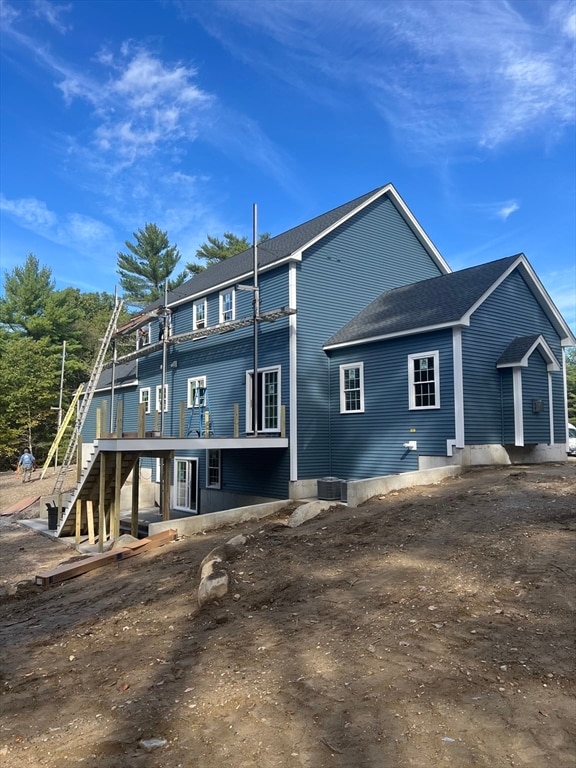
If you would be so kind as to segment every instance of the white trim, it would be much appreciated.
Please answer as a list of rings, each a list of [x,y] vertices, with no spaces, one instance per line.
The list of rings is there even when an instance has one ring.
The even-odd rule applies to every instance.
[[[465,427],[464,404],[463,362],[462,345],[462,329],[456,326],[453,330],[453,364],[454,386],[454,406],[455,428],[455,447],[460,448],[465,448]]]
[[[515,446],[524,446],[523,412],[522,391],[522,373],[520,367],[513,368],[513,389],[514,411],[515,441]]]
[[[162,384],[157,384],[155,390],[155,412],[161,412],[161,400]],[[164,413],[168,412],[169,408],[169,385],[165,383],[164,388]]]
[[[387,334],[383,334],[359,340],[355,340],[328,345],[323,345],[323,350],[330,350],[371,343],[390,339],[403,337],[440,330],[448,329],[469,324],[470,323],[462,323],[458,321],[416,328],[412,328],[397,332]]]
[[[380,197],[388,196],[396,209],[443,274],[452,273],[451,269],[416,219],[398,192],[392,184],[386,184],[362,203],[357,206],[295,251],[285,255],[259,268],[260,273],[275,268],[285,263],[301,261],[304,251],[329,234],[372,203]],[[209,295],[239,283],[252,276],[252,271],[247,271],[230,279],[206,288],[196,294],[192,294],[170,303],[170,306],[177,306],[204,295]]]
[[[409,410],[421,411],[428,410],[436,410],[440,408],[440,374],[439,351],[435,350],[421,353],[415,353],[407,355],[409,396]],[[413,361],[422,359],[428,357],[434,358],[434,368],[435,372],[434,381],[434,393],[435,405],[417,406],[415,402],[415,391],[414,370]]]
[[[149,414],[151,410],[151,387],[144,387],[139,390],[139,404],[142,404],[143,401],[142,396],[143,392],[148,392],[147,406],[145,410],[145,414]]]
[[[340,414],[347,415],[351,414],[364,413],[364,362],[354,362],[356,363],[342,364],[339,367],[339,383],[340,405]],[[345,371],[350,370],[351,369],[358,369],[359,373],[360,407],[357,409],[350,410],[346,408],[346,391],[344,386],[345,384]]]
[[[172,491],[171,495],[172,507],[175,509],[197,513],[199,502],[199,461],[197,457],[181,456],[175,456],[173,460],[172,473]],[[190,471],[192,465],[195,465],[195,490],[194,494],[196,507],[191,507],[177,504],[177,495],[178,491],[177,476],[177,468],[179,463],[187,464],[187,475]]]
[[[289,425],[290,447],[290,481],[296,481],[298,477],[298,423],[297,362],[297,312],[289,316]],[[289,306],[295,309],[297,308],[297,271],[296,264],[292,263],[289,267],[288,283],[289,293]]]
[[[552,323],[559,335],[565,333],[565,338],[560,340],[562,344],[576,344],[576,340],[569,327],[559,313],[545,289],[522,252],[515,260],[491,285],[467,312],[462,316],[461,321],[469,325],[471,316],[476,310],[501,284],[517,268],[530,285],[528,286],[535,295],[536,299]]]
[[[191,382],[196,382],[200,387],[207,388],[207,380],[205,375],[200,376],[193,376],[187,378],[186,387],[186,395],[187,409],[192,409],[195,403],[191,402],[190,394],[190,386]]]
[[[497,369],[520,366],[521,367],[528,367],[529,363],[529,359],[533,352],[538,348],[542,355],[545,359],[547,364],[547,369],[549,372],[554,371],[560,371],[561,367],[556,358],[552,350],[544,337],[541,334],[533,343],[524,355],[520,361],[514,361],[510,363],[498,364]]]
[[[276,426],[273,428],[265,428],[264,424],[265,418],[265,407],[264,386],[262,389],[262,394],[258,404],[261,417],[261,427],[256,429],[257,435],[276,434],[280,432],[281,428],[281,366],[258,367],[258,376],[271,372],[276,372],[277,378],[277,395]],[[246,370],[246,410],[245,430],[246,434],[253,434],[252,401],[252,388],[254,385],[254,369]]]
[[[208,314],[207,297],[203,297],[203,298],[193,301],[192,308],[192,330],[200,330],[208,327]],[[198,326],[197,322],[196,313],[196,308],[203,305],[204,309],[204,323],[202,326]]]
[[[223,324],[229,322],[235,321],[236,312],[235,301],[235,290],[233,286],[229,287],[220,291],[219,292],[219,296],[218,305],[219,311],[218,320],[219,324]],[[232,317],[230,318],[224,319],[223,297],[229,294],[231,294],[231,309]]]
[[[392,184],[388,184],[378,190],[367,199],[302,246],[292,254],[301,260],[303,252],[322,239],[358,213],[367,207],[380,197],[388,196],[394,206],[439,269],[445,274],[451,273],[452,271],[432,242],[426,234],[397,191]]]
[[[555,445],[554,424],[554,405],[553,394],[552,373],[548,370],[548,397],[549,417],[550,445]]]

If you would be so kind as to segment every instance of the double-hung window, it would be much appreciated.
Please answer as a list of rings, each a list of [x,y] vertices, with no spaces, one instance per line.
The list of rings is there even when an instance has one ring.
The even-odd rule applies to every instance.
[[[280,393],[280,367],[262,369],[258,371],[256,392],[257,398],[257,432],[280,432],[280,409],[281,402]],[[246,391],[247,395],[246,412],[246,432],[254,432],[253,409],[253,388],[254,378],[253,371],[248,371]]]
[[[203,299],[193,303],[193,330],[199,330],[207,327],[207,304],[206,299]]]
[[[229,322],[235,319],[235,299],[234,288],[223,290],[219,295],[219,322],[222,323]]]
[[[150,388],[142,388],[139,392],[139,402],[145,406],[144,410],[146,414],[150,414]]]
[[[206,393],[206,376],[199,376],[201,377],[189,378],[187,382],[187,408],[191,408],[203,406],[207,403],[204,402]]]
[[[162,385],[157,385],[156,390],[156,411],[159,412],[162,410],[166,413],[168,410],[168,385],[165,384],[163,394],[162,391]]]
[[[221,488],[221,450],[211,449],[206,451],[206,470],[207,474],[206,479],[206,486],[212,488]]]
[[[408,356],[409,397],[409,409],[431,409],[440,407],[439,368],[439,351],[432,351]]]
[[[359,413],[364,412],[364,393],[363,370],[363,363],[354,363],[340,366],[340,413]]]

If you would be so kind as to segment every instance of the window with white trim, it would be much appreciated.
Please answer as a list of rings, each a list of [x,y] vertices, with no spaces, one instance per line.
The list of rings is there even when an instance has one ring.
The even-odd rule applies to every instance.
[[[257,432],[280,432],[280,424],[281,399],[280,392],[280,367],[259,369],[257,379],[258,410],[257,427]],[[246,373],[246,393],[247,397],[246,408],[246,432],[253,432],[253,370]]]
[[[408,355],[409,399],[409,409],[431,409],[440,407],[439,366],[439,351]]]
[[[219,293],[219,323],[229,322],[235,319],[235,296],[234,289],[230,288]]]
[[[363,371],[363,363],[348,364],[340,365],[340,413],[355,413],[364,412],[364,394]]]
[[[193,330],[198,330],[207,327],[207,302],[205,298],[201,300],[193,303]]]
[[[204,404],[200,400],[201,392],[206,390],[206,376],[199,376],[201,377],[189,378],[187,381],[187,408],[197,407]]]
[[[162,404],[162,408],[164,412],[168,412],[168,385],[164,385],[163,399],[162,396],[162,385],[157,385],[156,390],[156,405],[155,410],[160,413],[161,409],[161,399],[163,400]]]
[[[206,451],[207,456],[206,457],[206,486],[209,488],[221,488],[221,451],[216,449],[210,449]]]
[[[140,389],[139,394],[139,401],[141,404],[145,404],[145,413],[148,414],[150,413],[150,387]]]

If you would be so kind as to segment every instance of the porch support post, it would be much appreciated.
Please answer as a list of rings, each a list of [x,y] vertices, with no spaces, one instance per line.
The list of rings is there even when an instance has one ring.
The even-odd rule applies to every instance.
[[[131,534],[134,538],[138,538],[138,522],[139,500],[140,466],[140,458],[138,458],[133,468],[132,475],[132,492],[131,515]]]
[[[114,496],[112,517],[110,525],[110,533],[111,537],[114,541],[118,540],[120,533],[120,502],[121,488],[122,466],[122,452],[117,451],[116,454],[115,473]]]
[[[170,472],[172,452],[163,458],[162,463],[162,486],[163,490],[162,497],[162,519],[166,521],[170,520]]]
[[[100,458],[99,490],[98,509],[98,551],[103,553],[105,533],[106,531],[105,515],[106,511],[105,506],[106,476],[106,453],[101,451]]]

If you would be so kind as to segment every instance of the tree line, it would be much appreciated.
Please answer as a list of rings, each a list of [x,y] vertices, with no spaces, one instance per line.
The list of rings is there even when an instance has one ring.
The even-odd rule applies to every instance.
[[[61,383],[62,387],[62,412],[66,412],[79,385],[88,380],[114,307],[115,296],[105,292],[83,292],[75,288],[56,289],[51,270],[30,252],[22,265],[4,273],[4,288],[0,303],[0,472],[14,467],[24,447],[29,447],[42,463],[57,433]],[[209,266],[251,247],[247,239],[226,231],[222,238],[210,236],[196,251],[197,262],[187,264],[181,272],[176,270],[182,258],[177,246],[170,243],[167,232],[161,230],[154,224],[147,224],[132,235],[135,241],[125,241],[126,250],[117,254],[117,267],[125,307],[143,307],[162,297],[166,282],[170,291]],[[130,313],[124,309],[119,325],[129,319]],[[260,240],[269,238],[265,233]]]

